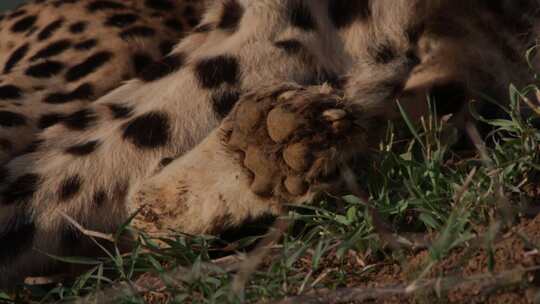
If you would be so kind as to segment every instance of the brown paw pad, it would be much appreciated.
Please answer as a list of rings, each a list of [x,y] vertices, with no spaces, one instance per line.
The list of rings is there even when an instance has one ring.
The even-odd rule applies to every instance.
[[[299,116],[295,113],[286,109],[282,106],[278,106],[269,112],[267,118],[266,122],[268,130],[268,134],[274,142],[280,143],[284,141],[300,127],[303,122]]]
[[[276,196],[282,199],[291,200],[302,197],[309,192],[311,188],[329,174],[335,172],[339,161],[344,159],[346,144],[354,133],[353,116],[338,96],[331,93],[322,93],[315,88],[295,88],[288,90],[283,90],[278,94],[266,94],[258,99],[256,95],[250,95],[249,99],[243,99],[232,113],[232,129],[229,133],[227,146],[234,151],[241,152],[243,166],[253,176],[251,188],[254,193],[265,196]]]

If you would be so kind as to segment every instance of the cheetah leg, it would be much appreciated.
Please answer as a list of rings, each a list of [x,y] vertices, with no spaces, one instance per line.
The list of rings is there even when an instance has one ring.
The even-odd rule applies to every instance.
[[[283,85],[246,95],[218,128],[193,150],[165,167],[163,171],[141,184],[132,194],[130,202],[142,208],[135,224],[146,231],[156,232],[174,228],[192,234],[217,232],[229,227],[240,225],[244,220],[268,214],[279,214],[287,202],[296,204],[310,201],[316,194],[338,187],[338,179],[329,182],[325,181],[336,172],[339,164],[348,161],[353,154],[368,150],[366,133],[357,123],[353,108],[326,87],[310,87],[306,88],[290,85]]]

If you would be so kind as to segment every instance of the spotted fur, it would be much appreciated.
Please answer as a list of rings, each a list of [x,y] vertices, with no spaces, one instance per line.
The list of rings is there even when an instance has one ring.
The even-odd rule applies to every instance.
[[[156,235],[174,229],[189,233],[216,233],[250,219],[281,212],[285,201],[300,203],[310,200],[328,184],[324,178],[337,168],[337,164],[369,151],[369,146],[377,141],[387,119],[399,119],[394,99],[399,99],[414,120],[427,113],[425,95],[432,94],[442,114],[454,113],[456,122],[466,119],[465,103],[481,91],[503,98],[507,83],[527,83],[527,65],[522,55],[533,44],[539,2],[528,0],[527,11],[508,0],[479,1],[375,0],[211,0],[207,1],[131,0],[86,0],[70,1],[49,0],[26,4],[0,18],[0,243],[10,245],[0,247],[0,285],[10,285],[32,275],[41,275],[63,269],[41,252],[53,254],[87,254],[90,243],[67,221],[65,214],[88,229],[110,233],[137,211],[134,226]]]

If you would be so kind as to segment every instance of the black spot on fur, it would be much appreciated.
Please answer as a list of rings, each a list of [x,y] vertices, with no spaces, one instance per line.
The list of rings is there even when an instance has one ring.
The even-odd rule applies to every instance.
[[[152,57],[149,54],[141,52],[138,52],[133,55],[132,60],[136,75],[138,75],[143,72],[145,68],[149,66],[153,61]]]
[[[56,0],[52,2],[52,5],[55,7],[60,7],[65,4],[71,3],[75,3],[80,0]],[[36,2],[41,3],[39,2],[43,2],[46,0],[39,0]]]
[[[6,226],[0,234],[0,243],[9,245],[0,246],[0,260],[3,264],[18,257],[21,253],[31,248],[35,237],[36,228],[34,223],[29,216],[19,216],[16,218],[12,219],[12,223],[7,224]]]
[[[116,2],[112,1],[102,0],[100,1],[95,1],[89,4],[88,4],[87,8],[90,12],[94,12],[100,10],[114,10],[121,9],[125,8],[125,5],[121,3]]]
[[[102,51],[92,55],[82,62],[76,65],[71,68],[66,72],[65,79],[70,82],[78,80],[94,72],[110,60],[113,56],[113,54],[107,51]]]
[[[82,180],[80,176],[76,175],[68,177],[61,182],[59,190],[58,189],[59,195],[59,199],[62,201],[66,201],[72,198],[79,192],[82,185]]]
[[[120,37],[123,39],[127,39],[135,37],[151,37],[155,35],[156,33],[154,29],[146,26],[135,26],[125,30],[120,33]]]
[[[231,91],[227,91],[218,93],[213,93],[211,98],[214,111],[222,118],[226,116],[232,109],[238,100],[239,100],[240,96],[239,92],[235,91]]]
[[[93,110],[89,109],[84,109],[75,112],[65,117],[61,122],[68,128],[74,130],[84,130],[91,126],[95,123],[97,119],[97,115]]]
[[[148,112],[133,119],[125,124],[123,134],[123,138],[131,142],[136,146],[142,149],[148,149],[162,147],[168,143],[170,138],[170,123],[167,114],[162,112]]]
[[[26,31],[33,27],[37,19],[37,16],[33,15],[31,16],[27,16],[22,18],[13,24],[11,28],[11,31],[15,33],[25,32]]]
[[[132,108],[124,105],[114,104],[109,104],[108,106],[110,110],[113,117],[113,118],[118,119],[127,118],[131,116],[132,114]]]
[[[368,20],[371,14],[370,7],[370,0],[332,0],[328,2],[328,9],[330,18],[334,24],[338,28],[343,28],[348,26],[356,20],[361,20],[363,21]]]
[[[220,20],[218,24],[218,28],[225,30],[235,30],[237,27],[244,13],[244,8],[235,0],[227,0],[223,6],[222,14]]]
[[[40,63],[30,66],[25,72],[26,75],[37,78],[48,78],[52,76],[56,75],[62,71],[64,67],[63,63],[56,61],[51,60],[47,60]]]
[[[64,21],[63,18],[59,18],[49,24],[40,31],[37,37],[39,41],[41,41],[50,38],[62,25]]]
[[[121,28],[127,27],[137,21],[138,17],[137,15],[130,13],[125,13],[123,14],[116,14],[111,16],[106,20],[105,25],[107,26],[111,26]]]
[[[3,72],[7,73],[11,72],[12,68],[21,60],[22,60],[27,53],[29,48],[29,44],[27,43],[20,47],[15,50],[9,57],[5,64]]]
[[[88,39],[74,45],[74,48],[77,50],[89,50],[96,46],[97,44],[97,40],[95,39]]]
[[[8,111],[0,111],[0,126],[5,127],[15,127],[23,125],[27,124],[26,123],[26,118],[22,115],[21,114]]]
[[[74,34],[76,34],[84,32],[87,26],[87,22],[83,21],[79,21],[79,22],[74,23],[69,26],[69,31]]]
[[[59,113],[48,113],[41,116],[38,122],[38,128],[43,129],[50,127],[59,123],[64,119],[64,115],[63,115]]]
[[[92,200],[95,206],[100,207],[105,203],[107,199],[107,195],[105,191],[103,190],[98,190],[98,191],[94,193],[93,198]]]
[[[301,0],[293,0],[288,2],[288,6],[289,18],[292,25],[306,31],[315,30],[316,28],[316,23],[314,18],[309,7]]]
[[[58,55],[65,51],[66,50],[71,47],[71,41],[66,39],[64,39],[52,43],[43,48],[30,58],[30,61],[34,61],[38,59],[47,58]]]
[[[80,0],[57,0],[53,2],[53,6],[55,7],[59,7],[65,4],[71,4],[76,3]],[[37,0],[40,1],[46,1],[44,0]]]
[[[225,55],[204,59],[197,63],[195,67],[195,73],[202,87],[208,89],[216,88],[225,83],[232,85],[236,85],[239,80],[239,65],[238,60],[234,57]]]
[[[389,63],[397,58],[397,54],[395,50],[391,45],[387,44],[382,44],[384,45],[379,45],[376,49],[372,50],[373,55],[374,59],[376,62],[381,64],[385,64]]]
[[[169,11],[174,9],[174,5],[168,0],[146,0],[145,3],[146,6],[150,8],[158,10]]]
[[[144,69],[140,75],[141,79],[148,82],[157,80],[166,76],[176,71],[183,65],[184,61],[184,56],[180,53],[172,54],[163,58],[162,59],[151,64]]]
[[[26,14],[26,10],[22,9],[17,9],[19,10],[16,10],[11,13],[7,16],[7,19],[11,20],[12,19],[16,18],[25,14]]]
[[[84,156],[92,153],[97,149],[100,144],[100,142],[96,140],[92,141],[90,141],[85,143],[72,146],[66,149],[66,153],[76,156]]]
[[[4,86],[0,86],[0,100],[17,99],[21,98],[22,96],[22,91],[19,87],[12,85],[2,85]]]
[[[2,192],[1,196],[2,198],[1,203],[4,205],[23,204],[32,198],[38,187],[40,180],[40,176],[36,174],[26,174],[19,177],[5,188]]]
[[[88,83],[84,83],[71,92],[58,92],[52,93],[45,97],[46,98],[42,101],[46,103],[56,104],[65,103],[78,100],[88,100],[92,98],[94,93],[92,85]]]
[[[274,45],[278,48],[283,50],[287,53],[292,55],[294,54],[298,54],[304,51],[304,47],[302,43],[299,41],[295,39],[288,39],[286,40],[281,40],[274,43]]]

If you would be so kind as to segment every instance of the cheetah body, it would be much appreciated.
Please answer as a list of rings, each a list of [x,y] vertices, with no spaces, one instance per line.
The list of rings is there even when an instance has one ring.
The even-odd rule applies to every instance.
[[[154,235],[173,229],[192,234],[215,233],[249,219],[282,212],[284,202],[303,203],[337,183],[324,178],[358,154],[366,154],[378,139],[386,120],[400,117],[394,101],[397,97],[414,119],[426,114],[425,95],[439,93],[441,114],[454,113],[456,121],[465,120],[464,101],[481,89],[501,97],[508,82],[525,83],[528,66],[521,56],[533,41],[534,17],[502,0],[494,4],[471,4],[466,1],[356,0],[259,0],[169,1],[49,0],[30,3],[0,17],[0,142],[2,167],[0,173],[0,285],[13,284],[29,276],[46,274],[59,267],[44,252],[55,255],[81,254],[93,245],[73,223],[90,230],[111,234],[135,213],[134,226]],[[538,1],[530,0],[530,12],[537,12]],[[519,16],[520,24],[510,22]]]

